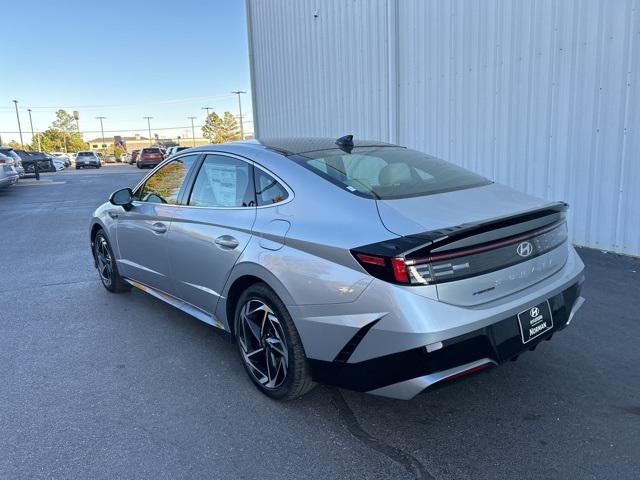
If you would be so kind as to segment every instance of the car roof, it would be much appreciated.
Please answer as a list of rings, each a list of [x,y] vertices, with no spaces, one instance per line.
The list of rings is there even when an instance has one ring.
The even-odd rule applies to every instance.
[[[336,143],[337,138],[321,137],[282,137],[278,138],[264,138],[226,143],[222,145],[238,147],[248,147],[254,149],[267,149],[275,151],[283,155],[295,155],[314,151],[331,150],[340,148]],[[354,148],[363,147],[398,147],[398,145],[377,141],[368,140],[353,138],[353,144]],[[216,148],[221,148],[220,144],[215,144],[191,148],[192,151],[204,151],[211,150],[212,146]]]

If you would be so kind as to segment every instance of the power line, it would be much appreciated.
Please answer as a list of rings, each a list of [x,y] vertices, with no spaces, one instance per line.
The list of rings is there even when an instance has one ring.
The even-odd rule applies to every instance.
[[[122,133],[133,132],[146,129],[146,125],[138,128],[103,130],[108,133]],[[185,129],[190,129],[192,125],[188,125],[165,127],[154,127],[154,131],[160,130],[164,131],[168,130]],[[80,133],[84,134],[95,133],[101,133],[101,130],[84,130]],[[18,134],[18,131],[0,131],[1,134]],[[253,123],[253,120],[245,120],[245,123]],[[201,128],[205,125],[195,125],[196,128]]]
[[[199,102],[205,100],[217,100],[234,98],[230,93],[226,95],[216,96],[193,97],[177,99],[158,100],[143,102],[139,102],[124,104],[87,105],[77,105],[41,106],[29,106],[32,110],[67,109],[90,109],[113,108],[128,108],[138,106],[160,105],[175,104],[194,102]],[[14,107],[0,107],[0,110],[12,110]]]

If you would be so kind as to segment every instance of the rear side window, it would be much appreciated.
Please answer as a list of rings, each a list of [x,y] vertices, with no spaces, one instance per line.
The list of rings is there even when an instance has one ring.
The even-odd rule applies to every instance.
[[[271,176],[257,168],[255,170],[256,198],[258,206],[265,205],[269,205],[284,201],[288,196],[286,189],[276,180]]]
[[[355,194],[380,199],[394,199],[433,194],[485,185],[492,182],[483,177],[450,163],[413,150],[396,147],[361,147],[353,149],[350,153],[337,149],[310,152],[290,157],[294,160],[333,183]]]
[[[189,172],[197,159],[197,155],[188,155],[168,163],[150,176],[136,195],[136,198],[141,201],[153,203],[177,204],[180,191],[183,184]]]
[[[252,167],[246,162],[230,157],[219,155],[207,155],[199,171],[193,186],[189,201],[189,206],[206,207],[246,207],[255,206]]]

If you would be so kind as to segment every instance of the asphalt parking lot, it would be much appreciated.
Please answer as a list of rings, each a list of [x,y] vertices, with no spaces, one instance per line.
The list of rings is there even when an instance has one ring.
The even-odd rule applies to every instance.
[[[429,478],[442,479],[551,478],[640,478],[640,317],[635,304],[640,297],[640,260],[580,248],[579,252],[587,266],[586,303],[570,327],[519,360],[425,393],[407,403],[321,386],[299,401],[278,404],[259,394],[245,374],[234,347],[213,332],[212,328],[139,291],[114,296],[103,289],[93,268],[88,242],[88,223],[91,212],[115,189],[133,184],[145,173],[129,165],[108,166],[99,170],[66,171],[43,175],[39,184],[26,180],[0,196],[0,478]]]

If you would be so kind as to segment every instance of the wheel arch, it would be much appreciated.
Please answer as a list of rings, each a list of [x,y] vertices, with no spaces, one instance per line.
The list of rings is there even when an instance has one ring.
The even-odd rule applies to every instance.
[[[276,276],[260,265],[251,263],[244,263],[236,266],[232,272],[228,280],[222,297],[216,310],[217,317],[225,323],[230,333],[235,336],[234,325],[234,316],[236,304],[242,292],[254,284],[259,283],[264,283],[274,291],[286,306],[294,304],[293,298],[283,284],[278,280]]]

